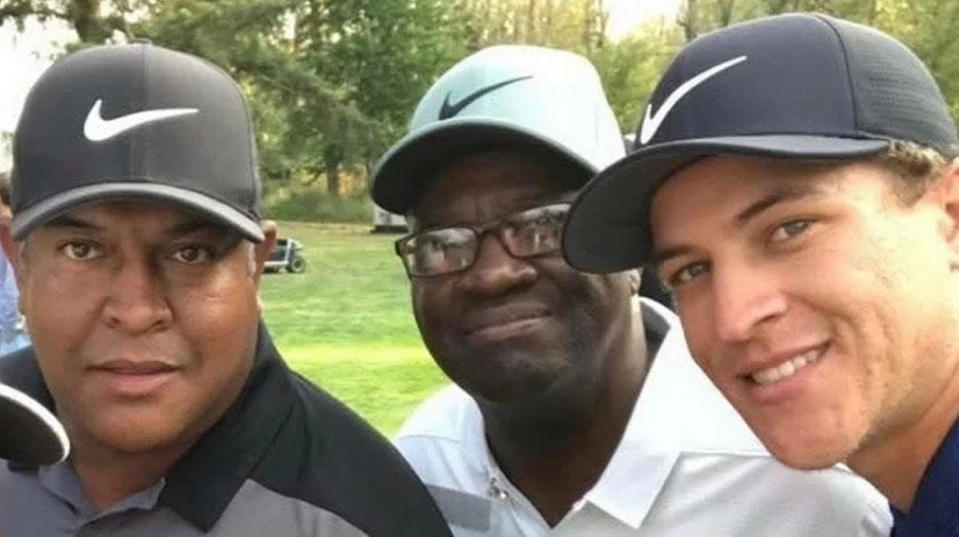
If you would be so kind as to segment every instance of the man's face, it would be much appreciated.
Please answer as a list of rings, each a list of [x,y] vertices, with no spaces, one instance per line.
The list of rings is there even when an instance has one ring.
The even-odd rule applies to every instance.
[[[238,394],[250,370],[256,342],[258,315],[257,291],[263,258],[275,236],[271,229],[262,245],[253,246],[230,231],[177,206],[155,202],[117,202],[82,206],[33,231],[19,250],[18,269],[21,307],[25,315],[40,367],[57,405],[58,414],[78,447],[91,445],[126,453],[186,448],[220,417]]]
[[[823,467],[848,458],[854,451],[913,422],[944,386],[943,364],[956,355],[955,290],[949,264],[956,261],[947,236],[955,226],[931,190],[915,204],[905,205],[891,189],[896,179],[877,164],[861,162],[832,165],[799,164],[769,159],[724,156],[703,159],[679,171],[660,188],[653,201],[651,218],[659,275],[671,285],[692,355],[776,457],[787,464],[804,468]]]
[[[425,342],[437,363],[454,382],[476,397],[495,404],[533,398],[562,389],[587,390],[594,387],[603,365],[599,359],[624,340],[630,321],[630,282],[624,274],[597,276],[576,271],[566,264],[559,252],[523,259],[510,256],[494,230],[480,237],[477,258],[470,268],[456,273],[411,279],[414,314]],[[571,198],[568,178],[558,177],[542,158],[517,152],[485,153],[456,161],[441,169],[413,212],[416,230],[458,225],[476,226],[497,220],[509,214]]]

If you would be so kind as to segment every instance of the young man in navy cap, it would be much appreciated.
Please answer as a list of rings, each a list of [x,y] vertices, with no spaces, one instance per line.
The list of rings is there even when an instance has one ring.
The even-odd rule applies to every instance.
[[[395,245],[411,280],[413,310],[423,339],[434,359],[454,383],[416,409],[395,442],[430,489],[457,536],[733,536],[887,535],[889,514],[883,498],[864,481],[837,467],[814,475],[790,470],[775,461],[688,356],[675,315],[653,301],[636,298],[638,271],[593,276],[571,268],[559,254],[559,239],[571,198],[594,173],[624,153],[620,133],[594,68],[586,59],[568,52],[526,46],[503,46],[482,50],[452,67],[426,92],[413,117],[411,132],[387,153],[376,171],[372,197],[381,207],[408,215],[413,232]]]
[[[793,14],[748,22],[707,35],[688,45],[671,65],[653,95],[638,130],[636,150],[592,180],[574,206],[563,242],[569,262],[585,270],[607,273],[650,262],[671,287],[693,357],[777,458],[795,468],[824,468],[842,460],[882,491],[893,505],[896,536],[959,536],[959,253],[959,179],[957,130],[935,81],[917,57],[901,43],[873,29],[821,15]]]
[[[43,75],[30,92],[15,135],[12,233],[21,304],[34,345],[0,364],[18,386],[56,411],[74,447],[68,460],[48,465],[7,464],[0,467],[0,531],[8,535],[199,536],[416,536],[449,534],[423,485],[388,443],[338,402],[286,368],[262,323],[257,295],[264,262],[275,239],[275,227],[259,222],[260,187],[252,126],[240,89],[225,73],[199,58],[146,44],[91,48],[61,59]]]

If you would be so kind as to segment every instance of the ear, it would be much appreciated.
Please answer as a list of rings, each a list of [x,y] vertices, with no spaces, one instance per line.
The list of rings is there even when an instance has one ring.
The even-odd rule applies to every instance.
[[[947,166],[935,183],[931,186],[925,197],[931,197],[939,211],[937,211],[941,216],[939,227],[940,232],[952,251],[950,258],[950,265],[954,270],[959,269],[959,159]]]
[[[0,245],[7,259],[15,266],[19,264],[19,246],[13,238],[11,234],[9,225],[0,225]]]
[[[264,241],[254,245],[254,253],[255,271],[254,276],[255,282],[259,285],[260,279],[263,273],[265,263],[269,256],[276,242],[277,232],[277,227],[275,222],[271,220],[266,220],[261,225],[264,235]]]
[[[25,282],[27,267],[26,239],[19,241],[14,240],[10,232],[10,227],[4,226],[0,228],[0,245],[6,258],[9,262],[14,274],[17,286],[19,290],[17,309],[22,313],[26,311],[24,307],[26,296],[24,290],[26,285]]]
[[[636,295],[638,292],[640,287],[642,274],[642,269],[634,269],[626,272],[627,277],[629,281],[630,291],[630,295]]]

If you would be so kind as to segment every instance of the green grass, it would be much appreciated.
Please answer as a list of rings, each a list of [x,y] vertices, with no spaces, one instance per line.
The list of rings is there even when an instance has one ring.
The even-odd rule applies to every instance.
[[[264,305],[264,317],[278,347],[291,366],[332,393],[359,413],[385,434],[392,435],[418,402],[447,382],[423,346],[410,309],[409,284],[399,260],[393,255],[392,243],[397,236],[368,233],[372,225],[322,224],[279,222],[279,234],[302,241],[308,266],[303,274],[268,274],[264,276],[261,293]]]
[[[367,195],[338,197],[329,195],[326,191],[317,187],[301,187],[294,190],[278,189],[264,198],[264,213],[267,218],[279,220],[292,220],[306,222],[337,222],[358,223],[369,222],[373,211],[373,204]]]

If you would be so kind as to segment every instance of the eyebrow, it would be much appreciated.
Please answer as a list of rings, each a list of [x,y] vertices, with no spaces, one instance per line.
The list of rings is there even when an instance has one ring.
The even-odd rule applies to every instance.
[[[655,250],[650,264],[652,268],[657,269],[667,260],[692,252],[693,248],[687,245],[678,245],[668,248]]]
[[[184,221],[163,230],[164,234],[170,236],[180,236],[187,235],[198,232],[213,232],[228,235],[235,234],[232,230],[220,224],[200,217]]]
[[[783,183],[777,184],[772,190],[745,207],[734,216],[733,221],[739,227],[745,225],[748,221],[769,209],[781,203],[814,197],[818,197],[824,194],[823,190],[816,184],[811,181],[790,181]],[[694,250],[691,245],[683,244],[655,250],[652,257],[652,267],[657,268],[667,260],[690,253]]]
[[[60,215],[43,224],[45,227],[62,228],[75,228],[85,230],[97,230],[104,228],[92,222],[68,215]]]
[[[543,193],[517,199],[516,203],[521,207],[501,215],[499,219],[509,215],[538,207],[542,207],[557,204],[572,204],[578,194],[578,190],[566,190],[558,193],[555,192]],[[420,218],[407,214],[407,218],[413,218],[413,226],[410,227],[411,232],[416,232],[434,229],[440,229],[450,227],[470,227],[464,223],[442,224],[438,224],[430,218]]]
[[[791,181],[777,185],[769,192],[743,209],[734,218],[734,222],[741,227],[750,220],[768,209],[784,202],[793,201],[806,198],[820,196],[824,193],[813,181]]]

